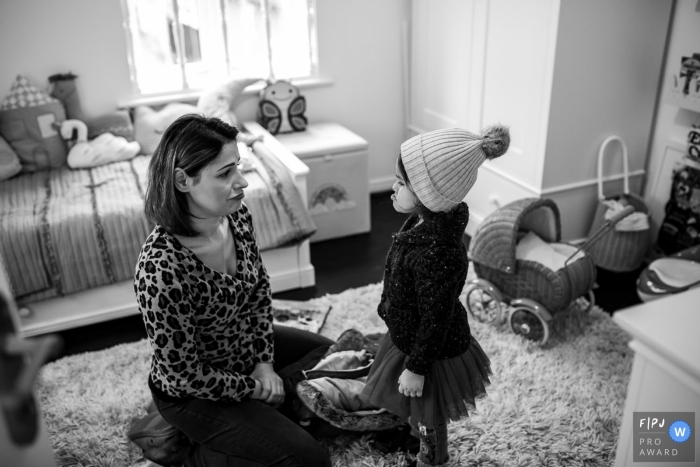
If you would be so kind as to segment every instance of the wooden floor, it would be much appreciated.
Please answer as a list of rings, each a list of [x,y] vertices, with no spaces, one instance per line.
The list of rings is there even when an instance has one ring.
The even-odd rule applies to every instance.
[[[371,233],[311,243],[311,259],[316,275],[316,286],[308,288],[274,294],[274,298],[297,300],[305,300],[329,294],[336,294],[348,289],[376,283],[382,280],[385,258],[392,239],[392,234],[398,231],[407,217],[393,210],[389,191],[371,195]],[[69,330],[58,333],[63,340],[63,350],[56,358],[84,352],[100,350],[122,343],[137,341],[147,336],[140,314],[129,317]],[[596,291],[596,301],[605,310],[611,313],[616,310],[639,302],[635,290],[635,282],[638,272],[618,274],[599,270],[598,281],[599,287]],[[465,245],[470,239],[465,236]]]

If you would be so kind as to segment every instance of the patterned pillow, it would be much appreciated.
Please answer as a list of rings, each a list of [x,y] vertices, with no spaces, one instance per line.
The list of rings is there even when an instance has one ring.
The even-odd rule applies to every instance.
[[[19,157],[23,171],[30,172],[50,168],[60,167],[65,164],[67,153],[66,144],[60,135],[58,129],[66,117],[63,104],[32,84],[26,76],[18,75],[11,88],[10,94],[0,103],[0,133],[7,141]]]
[[[161,138],[163,133],[168,127],[172,123],[178,118],[183,115],[191,113],[202,113],[196,106],[182,103],[171,103],[157,111],[150,107],[146,106],[139,106],[134,109],[134,139],[141,145],[141,153],[146,154],[152,154],[155,150]]]
[[[19,158],[6,141],[5,139],[0,136],[0,180],[5,180],[10,178],[20,172],[21,166]]]

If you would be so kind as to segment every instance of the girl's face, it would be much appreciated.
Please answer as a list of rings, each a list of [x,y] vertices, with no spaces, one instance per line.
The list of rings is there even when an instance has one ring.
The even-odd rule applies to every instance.
[[[395,172],[396,180],[392,187],[394,191],[391,197],[394,209],[398,212],[405,213],[411,213],[416,210],[418,203],[415,195],[413,192],[403,179],[398,168],[398,164]]]
[[[186,175],[188,200],[191,214],[199,218],[220,217],[234,213],[240,208],[244,195],[244,189],[249,185],[239,170],[240,156],[236,141],[224,145],[218,157],[202,170],[196,180]]]

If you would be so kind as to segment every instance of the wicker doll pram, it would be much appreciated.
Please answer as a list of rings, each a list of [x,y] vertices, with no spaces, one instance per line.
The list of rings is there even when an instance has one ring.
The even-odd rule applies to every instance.
[[[512,332],[543,345],[549,339],[552,315],[575,305],[588,312],[594,304],[593,288],[596,278],[596,267],[591,257],[585,253],[585,249],[596,241],[621,219],[633,212],[629,209],[607,222],[581,246],[561,243],[561,227],[559,210],[555,202],[546,198],[526,198],[510,203],[487,216],[477,229],[470,243],[469,257],[472,262],[477,278],[469,282],[466,295],[466,307],[474,318],[483,322],[495,322],[504,319],[501,303],[508,303],[510,307],[507,318]],[[516,258],[516,247],[519,239],[525,232],[533,232],[558,253],[568,257],[561,269],[555,270],[549,268],[540,262]]]

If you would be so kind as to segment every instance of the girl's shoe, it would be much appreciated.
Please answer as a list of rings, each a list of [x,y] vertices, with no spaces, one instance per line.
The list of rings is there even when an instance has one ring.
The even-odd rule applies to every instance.
[[[420,440],[410,434],[411,428],[409,425],[401,425],[399,427],[377,433],[372,443],[374,448],[385,454],[393,453],[399,451],[417,455],[420,449]]]

